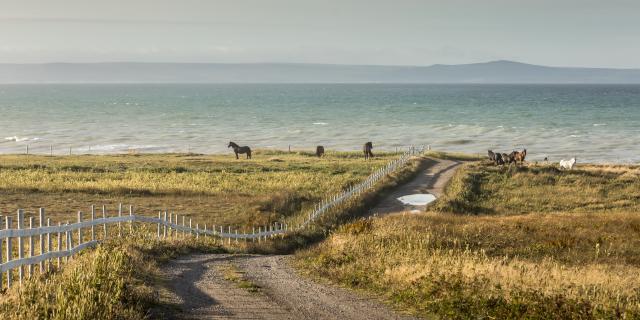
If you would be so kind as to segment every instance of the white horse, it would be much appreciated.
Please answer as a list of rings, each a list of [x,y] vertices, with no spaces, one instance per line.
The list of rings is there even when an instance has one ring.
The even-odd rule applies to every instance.
[[[560,169],[563,169],[572,170],[576,162],[576,158],[575,157],[569,160],[561,160],[559,164],[560,164]]]

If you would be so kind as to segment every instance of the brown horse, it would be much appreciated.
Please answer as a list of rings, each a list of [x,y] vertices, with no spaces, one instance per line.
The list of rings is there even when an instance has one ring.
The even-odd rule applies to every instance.
[[[372,142],[366,142],[363,147],[363,151],[365,156],[365,160],[370,158],[374,157],[374,156],[371,150],[373,149]]]
[[[246,157],[247,159],[251,159],[251,151],[250,147],[247,146],[243,146],[241,147],[237,144],[233,142],[229,142],[228,147],[229,149],[229,147],[233,148],[236,158],[237,159],[239,159],[239,154],[244,154],[248,155]]]
[[[316,149],[316,156],[320,158],[321,157],[324,155],[325,151],[324,147],[322,146],[317,146]]]

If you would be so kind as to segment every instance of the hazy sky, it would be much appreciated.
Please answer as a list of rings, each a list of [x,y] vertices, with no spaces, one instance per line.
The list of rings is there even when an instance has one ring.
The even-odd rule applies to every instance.
[[[351,64],[428,65],[437,63],[452,64],[507,59],[543,65],[640,68],[640,0],[474,0],[423,1],[401,0],[320,0],[316,1],[294,0],[68,0],[0,0],[0,62],[18,63],[51,62],[139,61],[148,62],[305,62]]]

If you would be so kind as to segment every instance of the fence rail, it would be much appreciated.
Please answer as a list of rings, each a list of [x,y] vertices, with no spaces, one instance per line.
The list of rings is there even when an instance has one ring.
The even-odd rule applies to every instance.
[[[291,227],[286,223],[277,222],[272,225],[259,227],[257,233],[254,227],[251,233],[238,232],[236,228],[212,225],[208,229],[206,224],[194,224],[189,218],[188,223],[182,215],[182,224],[178,223],[180,216],[167,211],[159,211],[157,218],[135,214],[133,206],[129,206],[128,215],[123,215],[123,205],[118,207],[118,216],[106,217],[106,208],[102,205],[102,217],[96,218],[96,206],[91,206],[89,220],[83,220],[83,213],[78,211],[77,222],[51,225],[51,219],[45,219],[45,209],[40,207],[37,227],[34,226],[34,217],[28,217],[28,227],[25,226],[24,210],[19,209],[17,213],[17,228],[13,227],[12,215],[4,217],[5,229],[0,231],[0,290],[3,286],[3,274],[5,274],[7,287],[11,286],[16,268],[19,284],[25,277],[25,266],[29,275],[34,275],[34,266],[38,266],[40,273],[50,269],[54,259],[60,267],[63,258],[66,259],[87,248],[93,247],[109,237],[108,226],[117,227],[117,236],[121,237],[123,233],[123,223],[129,223],[129,233],[134,232],[133,223],[144,223],[156,226],[156,237],[161,238],[176,236],[180,231],[184,235],[188,234],[197,238],[201,236],[218,237],[223,244],[225,239],[229,245],[232,239],[237,242],[241,239],[247,241],[261,241],[275,236],[297,231],[306,228],[323,214],[352,198],[356,197],[370,189],[382,178],[404,166],[410,158],[423,152],[424,148],[411,147],[399,157],[373,173],[363,181],[337,194],[329,196],[315,205],[302,222]],[[98,240],[96,229],[102,229],[102,238]],[[25,239],[28,243],[25,253]],[[17,239],[17,249],[13,241]],[[57,247],[53,247],[54,239]],[[5,259],[2,258],[3,248]],[[36,241],[38,254],[36,255]],[[74,242],[74,233],[77,238]]]

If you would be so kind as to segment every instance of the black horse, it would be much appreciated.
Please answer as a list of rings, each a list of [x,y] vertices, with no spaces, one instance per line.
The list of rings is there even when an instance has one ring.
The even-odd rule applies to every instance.
[[[244,154],[248,155],[246,157],[247,159],[251,159],[251,151],[250,147],[246,146],[243,146],[241,147],[237,144],[233,142],[229,142],[228,147],[232,147],[234,151],[237,160],[238,158],[239,160],[239,154]]]
[[[366,142],[363,147],[363,151],[365,156],[365,160],[370,158],[374,157],[374,156],[371,150],[373,149],[372,142]]]
[[[496,155],[492,150],[488,150],[488,156],[489,160],[495,163],[496,163]]]
[[[505,161],[502,156],[501,153],[495,153],[495,164],[498,165],[504,165],[505,163]]]

